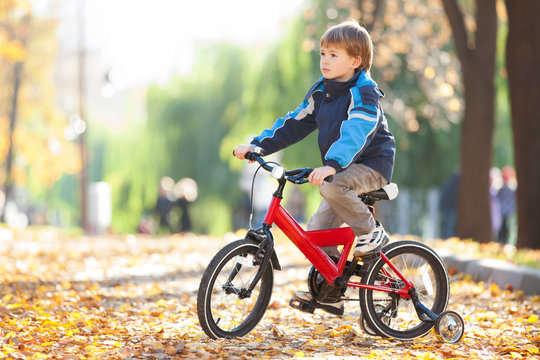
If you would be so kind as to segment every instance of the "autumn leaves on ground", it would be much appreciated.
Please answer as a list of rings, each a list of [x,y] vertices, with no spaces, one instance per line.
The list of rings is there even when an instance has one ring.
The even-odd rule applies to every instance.
[[[190,235],[178,235],[166,237],[120,236],[96,237],[66,237],[49,230],[28,230],[20,233],[0,227],[0,358],[29,359],[247,359],[274,359],[297,358],[332,359],[351,358],[398,359],[540,359],[540,298],[472,281],[462,274],[453,275],[449,309],[459,312],[465,319],[466,331],[462,342],[454,345],[439,341],[433,332],[424,338],[405,342],[372,337],[362,332],[358,323],[359,305],[353,301],[346,304],[345,316],[339,318],[317,311],[312,315],[289,308],[288,303],[292,291],[306,288],[305,280],[309,265],[298,251],[285,241],[277,241],[276,248],[284,270],[275,272],[275,284],[270,307],[257,327],[245,337],[231,340],[210,340],[202,331],[198,323],[196,311],[196,293],[202,272],[214,254],[234,236],[218,238]]]

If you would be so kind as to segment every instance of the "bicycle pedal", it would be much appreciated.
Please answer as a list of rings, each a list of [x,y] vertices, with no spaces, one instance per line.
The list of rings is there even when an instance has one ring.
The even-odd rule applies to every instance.
[[[313,314],[315,309],[315,307],[311,305],[311,302],[308,303],[303,301],[299,299],[292,298],[289,303],[289,306],[301,311]]]

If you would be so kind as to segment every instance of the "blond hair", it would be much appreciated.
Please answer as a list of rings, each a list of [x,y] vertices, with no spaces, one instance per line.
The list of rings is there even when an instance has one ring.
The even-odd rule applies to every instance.
[[[322,37],[320,43],[321,47],[326,47],[329,45],[335,45],[343,47],[351,57],[361,57],[361,63],[357,70],[360,71],[368,71],[371,69],[373,58],[373,46],[371,37],[366,29],[361,26],[355,21],[349,20],[333,26],[327,30],[325,34]]]

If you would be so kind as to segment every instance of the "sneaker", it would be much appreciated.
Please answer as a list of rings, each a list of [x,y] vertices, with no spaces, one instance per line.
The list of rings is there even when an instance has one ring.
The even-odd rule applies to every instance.
[[[375,253],[380,251],[389,241],[389,239],[380,223],[376,220],[376,225],[372,232],[366,234],[360,235],[356,237],[357,243],[354,249],[354,256],[358,257]]]
[[[334,302],[330,303],[317,301],[316,308],[319,308],[331,314],[340,316],[344,314],[344,306],[343,301]],[[293,294],[293,298],[304,303],[308,303],[312,300],[312,296],[310,292],[306,291],[295,291]]]

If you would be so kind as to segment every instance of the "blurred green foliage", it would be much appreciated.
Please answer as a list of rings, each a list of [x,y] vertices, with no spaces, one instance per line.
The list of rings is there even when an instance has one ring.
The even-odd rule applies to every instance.
[[[224,43],[200,49],[195,67],[189,76],[175,78],[165,86],[153,85],[148,92],[148,118],[146,123],[135,126],[130,134],[115,135],[96,134],[104,144],[103,179],[113,186],[114,230],[130,232],[134,231],[141,216],[151,213],[156,201],[158,183],[161,176],[170,176],[176,180],[187,176],[195,179],[199,187],[199,197],[192,207],[194,231],[219,234],[232,229],[234,213],[243,200],[239,185],[239,174],[243,163],[233,158],[231,151],[237,144],[249,142],[252,136],[271,126],[273,121],[298,105],[313,82],[321,76],[319,70],[318,40],[329,24],[336,23],[349,17],[352,9],[330,0],[318,0],[293,23],[280,41],[270,46],[244,48]],[[394,181],[405,187],[424,188],[439,186],[459,166],[459,111],[448,111],[448,98],[435,103],[437,87],[435,81],[426,84],[425,67],[432,67],[434,73],[457,74],[459,69],[449,73],[455,66],[450,39],[444,30],[436,27],[425,34],[437,38],[436,51],[413,42],[406,51],[393,53],[389,63],[378,66],[374,61],[373,76],[387,96],[383,100],[390,128],[396,138],[398,146]],[[506,85],[502,67],[498,74],[498,108],[499,112],[495,162],[503,166],[511,161],[511,147]],[[320,165],[320,159],[315,134],[283,151],[282,163],[288,168]],[[382,41],[393,42],[392,37],[402,33],[387,21],[372,33],[381,43],[376,43],[375,61],[384,51]],[[301,190],[307,197],[307,214],[314,211],[320,199],[316,188],[302,185]],[[424,51],[424,64],[415,68],[410,63],[419,59],[410,56],[412,51]],[[405,14],[407,21],[418,21],[413,15],[398,7],[393,10]],[[338,8],[333,19],[328,19],[328,8]],[[452,91],[456,99],[460,99],[460,88],[457,84]],[[412,108],[414,115],[412,119],[402,115]],[[499,64],[504,63],[500,50]],[[99,144],[96,137],[92,144]]]

